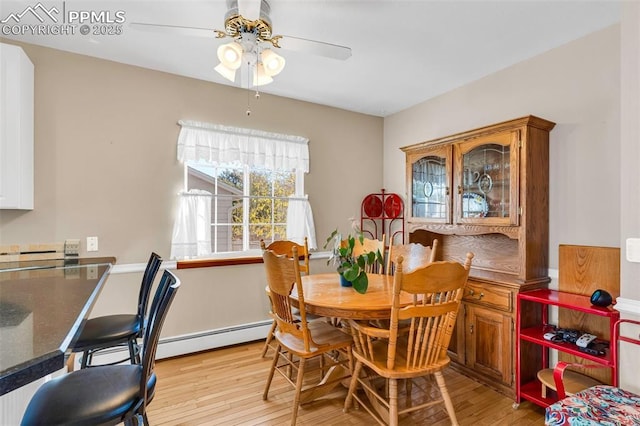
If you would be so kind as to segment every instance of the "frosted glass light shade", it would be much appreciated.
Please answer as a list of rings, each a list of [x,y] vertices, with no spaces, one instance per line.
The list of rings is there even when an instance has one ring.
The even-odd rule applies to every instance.
[[[281,56],[269,49],[264,49],[261,53],[262,64],[264,65],[264,72],[269,76],[274,76],[280,73],[283,69],[285,65],[285,59]]]
[[[234,83],[235,81],[236,70],[228,68],[222,63],[221,63],[214,68],[220,75]]]
[[[273,80],[265,71],[265,69],[262,63],[258,63],[257,65],[256,63],[256,71],[254,75],[253,81],[253,85],[256,86],[260,86],[268,84],[272,82]]]
[[[217,52],[218,59],[229,69],[234,70],[238,69],[241,66],[243,50],[241,45],[236,42],[229,42],[231,43],[224,44],[218,47]]]

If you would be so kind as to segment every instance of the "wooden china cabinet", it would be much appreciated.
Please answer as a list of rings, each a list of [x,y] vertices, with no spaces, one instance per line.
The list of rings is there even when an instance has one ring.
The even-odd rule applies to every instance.
[[[407,240],[430,245],[433,239],[439,239],[438,260],[464,261],[467,251],[475,255],[453,338],[449,349],[456,368],[515,399],[515,339],[516,297],[519,292],[548,286],[548,236],[549,134],[555,124],[533,115],[516,119],[400,148],[406,153],[407,195]],[[536,323],[539,312],[522,312],[523,323]],[[532,360],[529,365],[540,365]]]

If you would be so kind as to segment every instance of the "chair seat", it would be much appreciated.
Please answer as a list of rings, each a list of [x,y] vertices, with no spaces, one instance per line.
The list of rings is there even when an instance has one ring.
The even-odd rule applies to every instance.
[[[126,342],[131,338],[138,335],[140,331],[139,317],[135,314],[118,314],[93,318],[88,320],[85,324],[80,336],[73,346],[73,351],[78,352],[102,346],[113,346],[114,342]]]
[[[640,396],[616,387],[605,385],[598,385],[577,393],[553,404],[546,408],[545,425],[619,425],[623,426],[630,425],[640,425]]]
[[[305,350],[303,340],[297,338],[288,333],[282,333],[278,330],[275,334],[279,342],[289,351],[299,356],[316,356],[318,352],[324,352],[345,347],[351,345],[353,338],[342,330],[323,321],[312,321],[307,324],[313,340],[309,353]],[[313,345],[314,341],[317,345]]]
[[[89,425],[112,424],[120,423],[125,414],[134,408],[133,405],[140,390],[140,384],[142,369],[141,365],[121,365],[79,370],[71,374],[67,374],[47,382],[39,388],[31,400],[26,410],[22,424],[36,425]],[[153,373],[148,382],[149,402],[153,396],[157,377]]]

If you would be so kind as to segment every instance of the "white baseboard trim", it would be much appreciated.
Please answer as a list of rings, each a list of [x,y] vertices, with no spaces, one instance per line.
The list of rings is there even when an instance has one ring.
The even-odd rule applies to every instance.
[[[164,338],[160,339],[157,352],[156,359],[168,358],[243,343],[264,339],[272,324],[271,320],[263,321],[245,324],[202,332]],[[128,358],[128,349],[123,346],[102,351],[94,355],[93,363],[97,365],[114,362]],[[75,360],[75,369],[79,369],[80,358],[79,353]]]
[[[618,297],[614,306],[615,309],[622,313],[631,315],[640,316],[640,301],[626,298]]]

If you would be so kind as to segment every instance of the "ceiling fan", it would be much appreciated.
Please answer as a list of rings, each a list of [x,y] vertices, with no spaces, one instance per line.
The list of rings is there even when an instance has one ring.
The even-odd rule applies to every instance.
[[[235,82],[237,69],[241,69],[241,75],[252,76],[253,86],[259,86],[273,82],[272,77],[281,72],[285,64],[285,59],[272,50],[281,48],[285,50],[299,51],[335,59],[344,60],[351,56],[351,48],[318,41],[289,36],[273,34],[270,16],[270,6],[267,0],[227,0],[228,11],[225,15],[224,30],[136,22],[130,23],[131,27],[143,30],[159,32],[168,32],[184,35],[212,37],[219,39],[233,39],[228,43],[219,46],[217,53],[221,63],[214,69],[228,80]],[[249,87],[248,79],[241,86]]]

